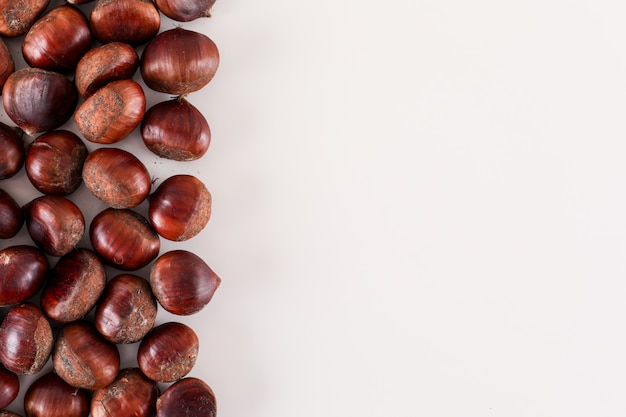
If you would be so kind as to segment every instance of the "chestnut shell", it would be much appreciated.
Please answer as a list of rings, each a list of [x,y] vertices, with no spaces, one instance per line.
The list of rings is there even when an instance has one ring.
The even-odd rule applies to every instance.
[[[75,83],[79,94],[84,98],[91,96],[97,90],[110,82],[122,79],[131,79],[139,67],[139,56],[133,47],[125,43],[119,42],[111,42],[90,50],[79,61],[76,68],[75,79]]]
[[[89,397],[87,391],[73,387],[67,383],[54,372],[49,372],[36,380],[31,384],[26,393],[24,399],[24,409],[28,417],[49,417],[53,416],[74,417],[87,417],[89,413]]]
[[[128,368],[121,370],[117,378],[108,386],[94,392],[91,401],[91,417],[98,417],[129,416],[138,417],[150,417],[154,415],[156,410],[156,401],[159,394],[159,390],[156,383],[148,378],[137,368]]]
[[[23,131],[17,127],[12,127],[0,122],[0,149],[3,149],[0,153],[0,180],[10,178],[17,174],[23,166],[26,152],[24,142],[22,141]]]
[[[157,417],[215,417],[217,413],[217,408],[215,395],[210,386],[200,379],[193,377],[187,377],[176,382],[166,389],[157,401]]]
[[[0,189],[0,239],[7,239],[15,236],[21,229],[24,223],[24,213],[21,207],[9,193],[2,189]]]
[[[19,393],[19,389],[20,385],[19,379],[16,374],[8,370],[0,365],[0,408],[4,408],[13,402]]]
[[[0,250],[0,306],[7,306],[24,302],[36,294],[43,284],[45,280],[50,267],[48,259],[42,251],[34,246],[26,245],[16,245]]]
[[[159,32],[161,20],[159,12],[151,0],[97,0],[90,16],[90,24],[94,37],[103,43],[119,41],[133,45],[143,44],[153,38]]]

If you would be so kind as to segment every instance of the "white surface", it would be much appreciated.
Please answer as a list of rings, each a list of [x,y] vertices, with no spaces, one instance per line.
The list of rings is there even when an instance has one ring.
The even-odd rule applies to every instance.
[[[616,1],[463,1],[457,0],[376,2],[351,0],[310,2],[218,0],[210,22],[184,25],[204,31],[219,45],[222,61],[218,75],[203,92],[189,96],[207,115],[214,138],[204,161],[183,168],[202,176],[214,197],[213,217],[203,235],[183,245],[198,251],[224,280],[213,301],[202,313],[185,320],[201,333],[201,357],[192,375],[203,377],[215,390],[221,417],[465,416],[611,416],[624,414],[626,285],[626,139],[626,6]],[[159,177],[175,170],[156,160],[148,165]]]

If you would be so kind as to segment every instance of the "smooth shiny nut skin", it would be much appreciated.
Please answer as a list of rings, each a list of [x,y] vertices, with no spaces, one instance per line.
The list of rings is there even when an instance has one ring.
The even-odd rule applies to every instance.
[[[9,75],[15,71],[15,64],[10,50],[8,46],[4,40],[0,39],[0,91]]]
[[[191,371],[196,362],[199,349],[199,341],[195,332],[188,326],[182,323],[174,322],[167,322],[156,327],[141,340],[137,355],[137,361],[142,372],[151,379],[158,382],[172,382],[181,379]]]
[[[89,408],[90,400],[87,391],[73,387],[68,384],[54,372],[49,372],[36,380],[31,384],[26,393],[24,399],[24,408],[27,417],[87,417],[89,414]]]
[[[46,363],[50,355],[54,341],[51,326],[40,309],[33,303],[24,303],[11,308],[0,326],[0,360],[8,370],[17,374],[33,374],[39,372]]]
[[[106,273],[104,265],[95,252],[85,248],[78,248],[68,253],[59,259],[50,274],[40,298],[41,308],[50,319],[60,323],[68,323],[83,318],[96,304],[106,285]]]
[[[202,18],[211,16],[211,10],[216,0],[155,0],[155,3],[158,9],[166,16],[174,20],[182,22],[187,22]]]
[[[27,33],[31,27],[41,14],[45,11],[51,0],[0,0],[0,10],[3,10],[0,14],[0,35],[9,38],[22,36]]]
[[[118,209],[108,208],[96,215],[90,224],[90,238],[93,248],[107,264],[124,271],[131,271],[139,269],[149,264],[158,255],[160,248],[160,240],[158,235],[152,228],[149,222],[137,212],[129,209]]]
[[[181,174],[172,176],[163,181],[149,198],[149,220],[159,235],[169,240],[176,241],[185,241],[199,234],[205,227],[210,219],[212,200],[211,195],[206,187],[199,179],[191,175]]]
[[[161,20],[159,12],[154,4],[149,0],[98,0],[92,10],[90,17],[91,28],[95,38],[104,43],[119,41],[133,45],[140,45],[152,39],[159,31]],[[124,16],[123,20],[120,16]]]
[[[30,245],[16,245],[0,250],[0,306],[7,306],[24,302],[36,294],[45,282],[50,266],[48,259],[40,249]]]
[[[0,408],[4,408],[10,404],[15,400],[19,393],[20,384],[18,376],[14,373],[8,370],[2,366],[0,366]]]
[[[82,175],[85,185],[93,195],[110,207],[120,209],[136,207],[147,198],[150,192],[152,183],[150,174],[144,164],[135,156],[129,152],[118,148],[100,148],[93,151],[86,159],[83,166]]]
[[[176,382],[166,389],[157,401],[157,417],[216,417],[217,413],[217,408],[215,394],[208,384],[198,378],[188,377]]]
[[[82,168],[89,151],[83,142],[75,133],[65,130],[56,130],[47,132],[37,137],[29,146],[26,155],[25,164],[25,170],[29,180],[37,190],[44,194],[55,195],[68,195],[75,191],[82,182]]]
[[[156,411],[156,401],[159,394],[159,390],[156,383],[148,378],[137,368],[128,368],[121,370],[115,381],[108,386],[94,392],[91,401],[91,417],[98,417],[129,416],[138,417],[150,417],[154,415]]]
[[[45,195],[36,198],[24,206],[26,225],[33,242],[46,253],[52,256],[62,256],[74,249],[81,239],[85,231],[85,219],[79,207],[73,201],[61,196]]]
[[[2,151],[0,154],[0,180],[11,178],[17,174],[23,166],[26,152],[24,142],[22,141],[23,131],[17,127],[12,127],[0,122],[0,148]]]
[[[123,79],[131,79],[139,67],[139,56],[135,50],[131,45],[120,42],[111,42],[92,49],[81,58],[76,68],[75,82],[79,95],[84,98],[91,96],[96,91],[110,82]]]
[[[117,344],[126,344],[140,341],[154,326],[158,310],[156,300],[153,295],[148,281],[138,276],[130,274],[120,274],[109,281],[96,307],[94,322],[97,329],[105,339]]]
[[[54,370],[60,377],[73,387],[94,390],[104,388],[114,381],[119,371],[120,365],[120,356],[116,346],[103,338],[91,323],[82,320],[66,324],[60,331],[52,352]]]
[[[198,256],[191,252],[179,249],[166,252],[157,259],[151,267],[150,276],[150,283],[152,290],[160,305],[168,312],[178,315],[191,315],[201,311],[209,302],[222,281],[205,262]]]
[[[0,189],[0,239],[8,239],[15,236],[21,229],[24,223],[24,214],[22,208],[9,193],[2,189]]]

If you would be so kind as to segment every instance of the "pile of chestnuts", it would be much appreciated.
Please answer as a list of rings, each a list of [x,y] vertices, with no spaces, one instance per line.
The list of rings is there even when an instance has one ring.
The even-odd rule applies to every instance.
[[[6,121],[0,123],[0,416],[129,417],[216,417],[216,398],[208,383],[190,375],[201,349],[197,333],[181,320],[157,321],[160,308],[174,317],[195,315],[208,304],[222,281],[199,255],[176,245],[199,235],[211,217],[212,196],[200,178],[178,169],[205,156],[212,136],[205,116],[187,100],[189,95],[204,88],[215,76],[220,59],[216,44],[207,35],[184,27],[185,23],[209,17],[214,0],[0,0],[0,90]],[[156,180],[139,154],[125,145],[135,136],[147,154],[173,165],[172,175]],[[120,348],[136,343],[134,366],[122,367]],[[31,186],[35,197],[20,201],[24,193],[19,178]],[[82,206],[81,192],[92,200],[91,207]],[[147,93],[160,99],[153,106],[147,99]],[[173,20],[171,28],[163,27],[162,19]],[[15,401],[23,393],[23,407]],[[163,241],[173,243],[165,251]]]

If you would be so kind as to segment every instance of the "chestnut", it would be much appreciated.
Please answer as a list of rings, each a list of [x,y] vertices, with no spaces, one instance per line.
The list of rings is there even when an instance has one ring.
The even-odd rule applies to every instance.
[[[124,79],[111,82],[97,90],[80,105],[74,114],[74,120],[79,131],[86,140],[100,144],[110,144],[118,142],[128,136],[133,130],[139,126],[144,115],[146,106],[146,99],[141,86],[136,82],[130,79]]]
[[[70,119],[77,105],[78,96],[74,83],[59,73],[38,68],[24,68],[14,72],[9,76],[2,89],[2,101],[6,112],[10,119],[26,133],[31,136],[37,133],[55,129]]]
[[[115,381],[105,388],[100,389],[94,392],[91,401],[91,417],[98,417],[129,416],[140,417],[150,417],[154,415],[156,410],[156,401],[159,395],[159,391],[156,383],[148,378],[137,368],[127,368],[120,371]]]
[[[0,189],[0,238],[7,239],[15,236],[20,230],[24,222],[24,214],[22,209],[9,193],[2,189]]]
[[[50,267],[48,259],[43,252],[34,246],[26,245],[16,245],[0,250],[0,306],[7,306],[24,302],[36,294],[38,290],[42,287]]]
[[[24,206],[25,220],[28,232],[34,243],[46,253],[52,256],[62,256],[72,250],[79,242],[85,232],[85,221],[82,213],[78,206],[70,200],[61,196],[45,195],[36,198]]]
[[[146,46],[141,57],[140,70],[143,79],[148,87],[157,91],[177,95],[184,95],[201,89],[212,80],[218,68],[219,62],[219,52],[214,42],[204,34],[179,27],[162,32],[153,38]]]
[[[91,48],[91,36],[89,24],[84,14],[78,9],[70,5],[62,5],[53,8],[35,22],[29,30],[22,43],[22,53],[25,60],[31,67],[35,67],[62,72],[73,70],[81,57]]]
[[[200,257],[189,251],[179,249],[167,252],[160,256],[153,264],[150,271],[150,282],[152,290],[159,304],[168,312],[178,315],[188,315],[195,314],[206,306],[222,281]]]
[[[103,259],[108,264],[122,270],[129,271],[139,269],[147,265],[156,258],[160,249],[160,240],[158,235],[152,228],[147,220],[137,212],[129,209],[118,209],[108,208],[97,214],[91,222],[89,233],[91,242],[94,249]]]
[[[151,189],[152,184],[150,175],[144,164],[135,156],[129,152],[118,148],[99,148],[92,152],[85,160],[82,171],[83,181],[92,194],[110,207],[119,209],[135,207],[145,200]]]
[[[110,82],[123,79],[128,79],[132,78],[139,66],[139,58],[137,53],[133,47],[128,44],[120,42],[111,42],[90,50],[81,58],[76,67],[75,82],[79,95],[84,98],[91,96],[97,90]]]
[[[17,396],[19,392],[20,383],[18,378],[16,374],[8,370],[0,365],[0,408],[4,408],[13,402]]]
[[[108,282],[96,306],[94,322],[97,329],[108,341],[118,344],[126,344],[140,341],[154,326],[157,314],[157,302],[152,292],[148,281],[138,276],[130,274],[119,274]]]
[[[184,22],[192,21],[204,17],[211,17],[211,9],[215,2],[215,0],[201,0],[197,1],[181,0],[154,0],[157,7],[163,14],[172,19],[177,21]]]
[[[145,114],[141,124],[141,136],[144,143],[150,151],[163,158],[181,161],[192,161],[201,158],[209,149],[211,134],[209,126],[204,116],[198,109],[183,98],[179,98],[159,103],[150,108]]]
[[[29,387],[24,398],[24,410],[27,417],[87,417],[89,413],[89,401],[88,393],[84,390],[73,387],[68,384],[54,372],[50,372],[36,379]]]
[[[0,410],[0,417],[22,417],[22,416],[16,413],[6,410]]]
[[[30,28],[41,14],[45,11],[51,0],[0,0],[0,9],[3,13],[0,13],[0,35],[8,38],[18,37],[27,33]]]
[[[9,75],[15,71],[15,64],[11,52],[8,47],[8,46],[4,40],[0,39],[0,91]]]
[[[82,320],[72,322],[62,327],[53,348],[52,355],[54,370],[60,377],[73,387],[94,390],[104,388],[114,381],[119,371],[120,363],[120,355],[115,345],[103,339],[91,323]]]
[[[104,265],[95,252],[85,248],[78,248],[61,257],[52,269],[49,277],[40,298],[41,308],[48,317],[58,322],[67,323],[84,317],[96,304],[106,285],[106,273]]]
[[[84,161],[88,154],[88,150],[82,140],[73,132],[65,130],[56,130],[42,134],[33,141],[28,148],[25,161],[25,170],[29,180],[37,190],[45,194],[64,195],[72,194],[82,183],[82,168]]]
[[[151,0],[98,0],[92,10],[90,17],[90,22],[94,37],[103,43],[117,41],[135,45],[143,44],[154,37],[159,32],[161,19],[159,12]]]
[[[0,148],[2,151],[0,154],[0,180],[11,178],[20,171],[24,163],[25,155],[25,147],[22,140],[23,132],[19,127],[12,127],[0,122]]]
[[[157,400],[157,417],[215,417],[217,412],[216,399],[213,391],[208,384],[200,379],[193,377],[189,377],[180,380],[169,386]]]
[[[168,322],[155,327],[142,339],[137,352],[137,360],[139,367],[144,374],[151,379],[158,382],[172,382],[180,379],[189,373],[195,365],[199,349],[199,341],[195,332],[188,326],[182,323],[174,322]]]
[[[17,374],[34,374],[41,370],[49,358],[53,344],[53,336],[51,327],[41,310],[33,303],[24,303],[11,308],[0,326],[0,360],[8,370]]]
[[[202,231],[210,219],[212,198],[206,186],[197,178],[191,175],[181,174],[172,176],[163,181],[149,198],[149,220],[158,234],[166,239],[174,241],[182,241],[190,239]]]

